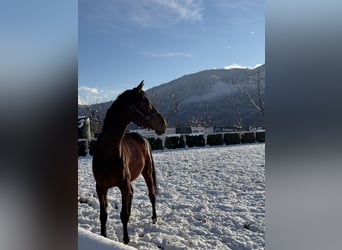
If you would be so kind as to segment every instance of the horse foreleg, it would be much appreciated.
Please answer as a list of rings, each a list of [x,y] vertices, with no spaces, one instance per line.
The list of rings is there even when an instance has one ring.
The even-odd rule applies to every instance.
[[[96,189],[100,205],[100,215],[101,231],[101,235],[105,237],[107,237],[106,228],[107,216],[108,218],[107,209],[108,205],[107,196],[107,190],[109,190],[98,185],[96,185]]]
[[[122,209],[120,215],[121,221],[123,225],[123,242],[126,244],[128,244],[130,239],[129,239],[127,227],[131,211],[131,207],[133,195],[133,189],[131,185],[129,184],[128,184],[121,187],[120,187],[122,198]]]

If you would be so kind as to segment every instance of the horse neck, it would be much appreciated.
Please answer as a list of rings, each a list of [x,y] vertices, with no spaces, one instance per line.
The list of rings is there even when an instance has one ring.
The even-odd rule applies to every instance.
[[[118,109],[113,109],[106,113],[105,123],[102,130],[101,136],[101,145],[103,148],[103,150],[109,149],[111,151],[118,148],[121,142],[125,132],[127,126],[130,122],[130,121],[126,119],[125,121],[124,117],[124,113],[122,110]],[[115,117],[114,115],[110,114],[115,114]]]

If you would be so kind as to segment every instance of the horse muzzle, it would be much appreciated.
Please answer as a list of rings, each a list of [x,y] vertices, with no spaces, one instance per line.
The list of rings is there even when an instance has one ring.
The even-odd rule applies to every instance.
[[[159,118],[158,122],[154,123],[154,128],[153,128],[157,135],[161,135],[165,133],[167,124],[165,120],[165,119],[160,116],[160,120]]]

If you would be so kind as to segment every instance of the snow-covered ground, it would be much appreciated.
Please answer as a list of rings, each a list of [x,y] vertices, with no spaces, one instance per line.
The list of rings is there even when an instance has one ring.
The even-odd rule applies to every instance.
[[[87,250],[134,250],[135,248],[125,245],[122,243],[117,242],[93,233],[80,227],[78,229],[78,249]]]
[[[265,215],[265,144],[246,144],[242,145],[190,149],[157,151],[153,152],[159,187],[159,196],[157,200],[157,210],[158,220],[157,224],[152,224],[152,209],[147,193],[147,188],[142,176],[133,183],[134,193],[131,216],[128,229],[131,240],[129,245],[138,249],[265,249],[265,227],[264,223]],[[102,237],[97,237],[89,232],[99,235],[100,231],[99,212],[99,205],[95,189],[95,182],[92,175],[91,166],[91,157],[79,157],[78,162],[78,199],[79,250],[85,250],[90,243],[95,244],[103,239],[102,245],[108,245],[109,241]],[[107,227],[108,238],[112,241],[112,248],[118,242],[122,242],[122,225],[120,220],[121,196],[118,188],[111,188],[108,194],[109,203]],[[97,249],[109,249],[98,245]],[[121,243],[116,249],[122,249]]]

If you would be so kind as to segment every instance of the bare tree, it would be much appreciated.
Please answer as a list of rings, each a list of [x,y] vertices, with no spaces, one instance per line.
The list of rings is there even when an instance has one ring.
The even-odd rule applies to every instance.
[[[103,119],[101,119],[99,110],[95,108],[94,110],[93,105],[87,105],[86,109],[90,120],[90,127],[93,134],[98,133],[101,131],[103,124]]]
[[[237,82],[230,81],[231,86],[235,88],[243,95],[247,98],[249,102],[253,104],[256,109],[264,116],[265,105],[264,100],[265,79],[264,75],[264,71],[262,71],[262,67],[260,67],[252,71],[246,72],[247,76],[247,81],[251,82],[256,85],[256,94],[253,95],[251,91],[247,87],[242,85],[241,81],[235,81]]]

